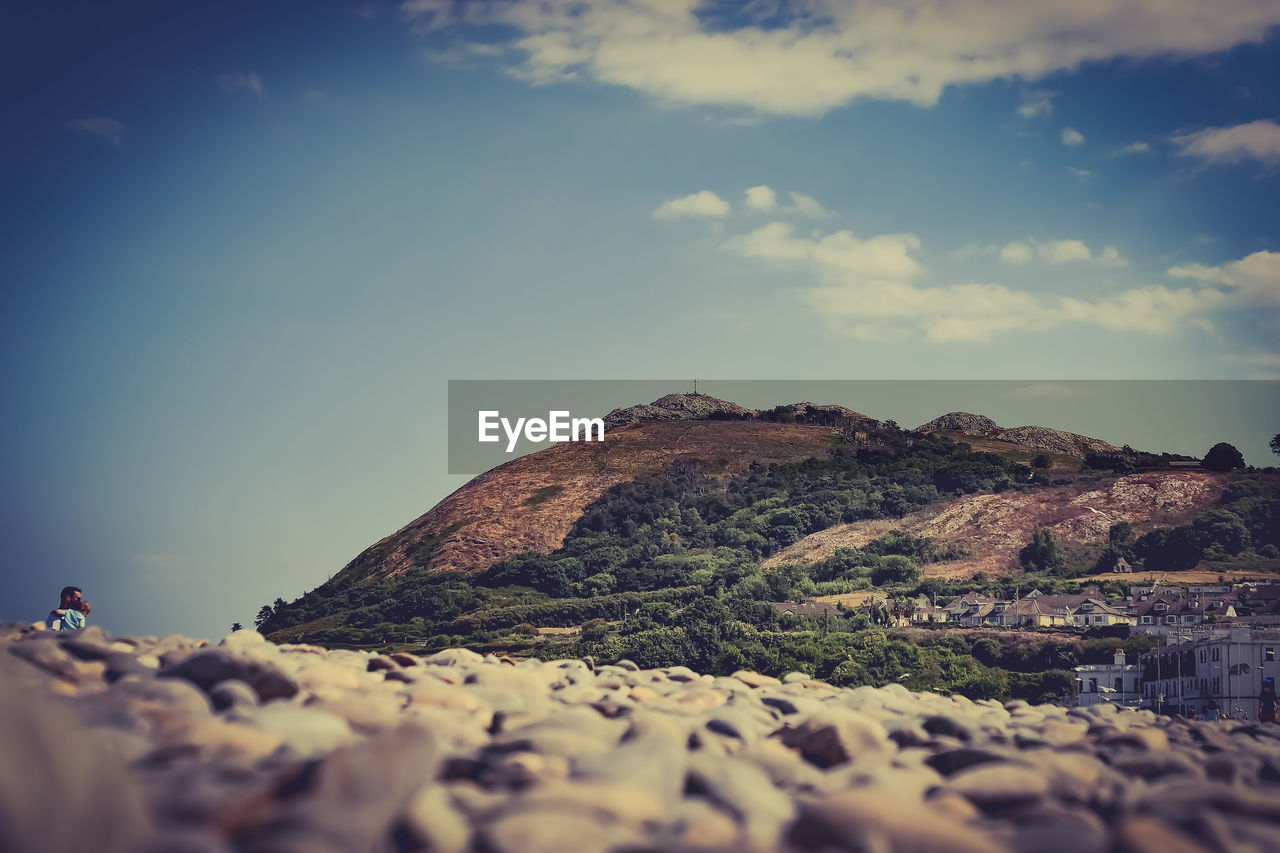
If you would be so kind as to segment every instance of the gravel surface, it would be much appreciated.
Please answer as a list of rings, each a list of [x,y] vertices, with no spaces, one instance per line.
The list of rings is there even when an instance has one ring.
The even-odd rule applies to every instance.
[[[486,851],[492,853],[631,851],[1030,851],[1165,853],[1280,850],[1280,725],[1177,721],[1108,706],[1072,709],[914,693],[899,686],[835,688],[796,672],[779,680],[750,672],[715,678],[680,667],[640,671],[633,665],[595,666],[591,660],[519,661],[455,649],[424,657],[271,645],[254,631],[236,632],[215,645],[182,637],[110,638],[96,628],[60,634],[0,625],[0,851],[274,851]]]

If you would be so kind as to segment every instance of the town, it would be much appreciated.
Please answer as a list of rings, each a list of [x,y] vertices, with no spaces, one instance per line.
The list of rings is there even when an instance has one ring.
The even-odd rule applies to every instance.
[[[1033,630],[1114,629],[1117,634],[1150,634],[1156,636],[1156,648],[1131,662],[1118,650],[1112,663],[1076,666],[1078,706],[1108,703],[1201,719],[1247,718],[1256,714],[1257,697],[1269,686],[1273,691],[1280,671],[1275,652],[1280,648],[1280,582],[1246,582],[1199,585],[1134,585],[1124,597],[1110,598],[1091,585],[1074,594],[1045,595],[1036,591],[1006,601],[981,593],[963,594],[941,605],[922,598],[905,603],[871,599],[859,609],[865,614],[883,614],[890,625]],[[795,605],[777,605],[800,615]]]

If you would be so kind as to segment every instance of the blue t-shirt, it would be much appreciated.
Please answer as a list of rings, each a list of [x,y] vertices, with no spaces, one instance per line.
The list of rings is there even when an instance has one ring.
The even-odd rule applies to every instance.
[[[64,631],[77,630],[85,627],[85,618],[83,614],[77,610],[67,609],[62,616],[60,630]]]

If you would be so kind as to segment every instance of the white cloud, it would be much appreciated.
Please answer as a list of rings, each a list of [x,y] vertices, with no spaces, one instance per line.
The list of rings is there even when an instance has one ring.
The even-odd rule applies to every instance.
[[[266,91],[262,78],[255,72],[233,72],[220,75],[217,79],[218,87],[225,93],[231,94],[242,91],[249,92],[260,97],[265,95]]]
[[[814,197],[792,191],[788,192],[792,203],[783,212],[792,215],[813,218],[824,218],[835,215],[832,211],[825,209]]]
[[[1202,55],[1261,40],[1280,19],[1280,7],[1272,0],[1245,0],[1208,4],[1200,0],[1135,0],[1131,2],[1028,3],[1023,0],[952,0],[946,3],[914,2],[905,7],[900,0],[807,0],[791,4],[752,3],[734,7],[734,16],[698,0],[568,0],[460,2],[453,0],[404,0],[399,9],[417,32],[493,33],[496,27],[509,30],[507,69],[515,76],[537,83],[582,79],[635,89],[669,103],[738,106],[769,114],[818,115],[862,96],[932,106],[946,87],[1015,77],[1031,81],[1090,62],[1126,58]]]
[[[1172,290],[1160,285],[1154,285],[1128,291],[1093,302],[1066,297],[1060,299],[1060,309],[1065,317],[1078,321],[1095,324],[1114,331],[1139,331],[1154,334],[1169,334],[1188,324],[1206,329],[1210,328],[1206,314],[1223,303],[1223,294],[1211,289],[1194,290],[1187,288]]]
[[[923,269],[910,255],[911,251],[919,248],[920,240],[913,234],[890,234],[861,240],[845,229],[826,236],[797,237],[793,225],[774,221],[745,235],[731,238],[724,247],[745,257],[779,261],[804,261],[825,269],[838,270],[876,277],[911,279]]]
[[[1037,250],[1041,258],[1052,264],[1057,264],[1075,261],[1085,261],[1092,260],[1092,253],[1085,243],[1079,240],[1061,240],[1038,244]]]
[[[1041,117],[1046,117],[1052,114],[1052,99],[1057,96],[1057,92],[1038,90],[1023,90],[1021,98],[1021,102],[1017,110],[1018,116],[1024,119],[1031,119]]]
[[[1033,251],[1032,246],[1026,243],[1018,242],[1010,242],[1003,247],[1000,251],[1001,260],[1007,263],[1023,264],[1027,263],[1032,259]]]
[[[1229,287],[1236,299],[1253,304],[1280,306],[1280,252],[1258,251],[1238,260],[1214,267],[1196,263],[1172,267],[1166,272],[1171,277],[1197,280]]]
[[[82,118],[71,121],[67,126],[73,131],[90,134],[103,139],[115,147],[122,147],[127,132],[122,123],[114,119],[98,117],[100,118]]]
[[[746,206],[749,210],[764,212],[772,211],[777,205],[777,196],[774,190],[767,186],[762,185],[748,188],[745,192]]]
[[[1097,262],[1106,266],[1119,267],[1128,267],[1128,260],[1122,256],[1116,247],[1112,246],[1106,246],[1101,254],[1096,258]]]
[[[1085,138],[1082,133],[1073,128],[1064,128],[1061,133],[1060,138],[1063,145],[1070,147],[1076,147],[1084,144]]]
[[[1151,150],[1151,145],[1144,141],[1139,140],[1132,143],[1119,149],[1115,152],[1115,156],[1149,153]]]
[[[802,300],[844,332],[866,339],[898,339],[918,334],[933,342],[982,342],[1001,332],[1048,329],[1066,322],[1079,322],[1114,330],[1166,334],[1188,325],[1205,326],[1207,313],[1221,303],[1223,295],[1211,289],[1169,289],[1158,285],[1129,290],[1094,301],[1036,293],[993,283],[960,283],[925,287],[916,282],[928,272],[913,255],[921,249],[921,240],[914,234],[888,234],[862,239],[847,231],[799,236],[791,225],[775,222],[726,241],[724,248],[740,256],[808,270],[817,282],[801,292]],[[1051,245],[1053,252],[1079,254],[1080,241],[1061,241]],[[1006,245],[1000,252],[1031,255],[1032,247],[1022,242]]]
[[[1031,240],[1010,242],[1000,249],[1001,261],[1012,264],[1025,264],[1031,261],[1034,255],[1051,264],[1060,264],[1078,261],[1093,261],[1107,266],[1118,267],[1127,266],[1127,261],[1114,246],[1106,246],[1100,254],[1096,254],[1081,240],[1060,240],[1044,241]]]
[[[1092,171],[1075,167],[1069,167],[1068,170],[1071,175],[1076,179],[1080,181],[1087,181],[1093,179],[1095,176]]]
[[[698,216],[721,217],[728,215],[730,211],[730,204],[708,189],[681,198],[664,201],[653,213],[654,218],[662,219],[689,216]]]
[[[1210,164],[1236,164],[1252,158],[1268,165],[1280,164],[1280,125],[1268,120],[1258,120],[1230,127],[1210,128],[1188,135],[1173,137],[1172,142],[1178,146],[1179,155],[1197,157]]]

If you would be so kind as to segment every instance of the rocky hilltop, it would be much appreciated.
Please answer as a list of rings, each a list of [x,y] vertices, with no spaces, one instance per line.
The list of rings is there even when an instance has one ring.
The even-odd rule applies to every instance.
[[[912,692],[901,686],[837,688],[795,672],[778,679],[744,671],[717,678],[680,667],[645,671],[626,661],[603,667],[588,659],[517,660],[452,648],[426,657],[269,644],[254,632],[236,632],[215,645],[179,637],[111,638],[94,628],[64,635],[0,625],[0,728],[9,735],[0,762],[0,850],[185,851],[216,853],[391,851],[435,853],[607,853],[611,851],[955,851],[961,853],[1130,853],[1276,850],[1280,845],[1280,726],[1242,722],[1191,722],[1105,705],[1077,709]]]
[[[838,431],[824,426],[762,421],[660,420],[634,424],[631,428],[607,431],[604,442],[561,443],[506,463],[470,481],[413,522],[365,550],[337,575],[341,580],[392,577],[415,569],[477,571],[507,557],[526,551],[547,553],[558,548],[585,508],[612,487],[682,459],[697,459],[719,466],[726,474],[741,470],[753,462],[783,462],[830,456]]]
[[[916,431],[928,433],[958,433],[963,435],[990,439],[1033,450],[1073,457],[1083,457],[1091,452],[1115,452],[1121,449],[1103,440],[1064,431],[1037,426],[1024,426],[1012,428],[1000,428],[991,418],[964,412],[951,412],[920,426]]]
[[[666,395],[651,403],[615,409],[604,418],[607,431],[646,422],[680,420],[704,420],[721,419],[726,420],[749,419],[757,415],[756,410],[746,408],[734,403],[703,394],[679,393]]]
[[[418,570],[474,572],[522,552],[549,553],[559,548],[584,510],[612,487],[656,471],[678,460],[699,459],[730,475],[751,465],[829,457],[838,442],[855,443],[885,424],[844,406],[800,402],[759,411],[703,394],[669,394],[649,404],[616,409],[607,415],[605,442],[562,443],[514,460],[475,478],[421,516],[362,552],[336,575],[339,582],[385,579]],[[1077,459],[1090,450],[1116,449],[1105,441],[1041,427],[1000,428],[989,418],[956,411],[923,425],[918,431],[974,442],[975,448],[1000,453],[1050,452]]]

